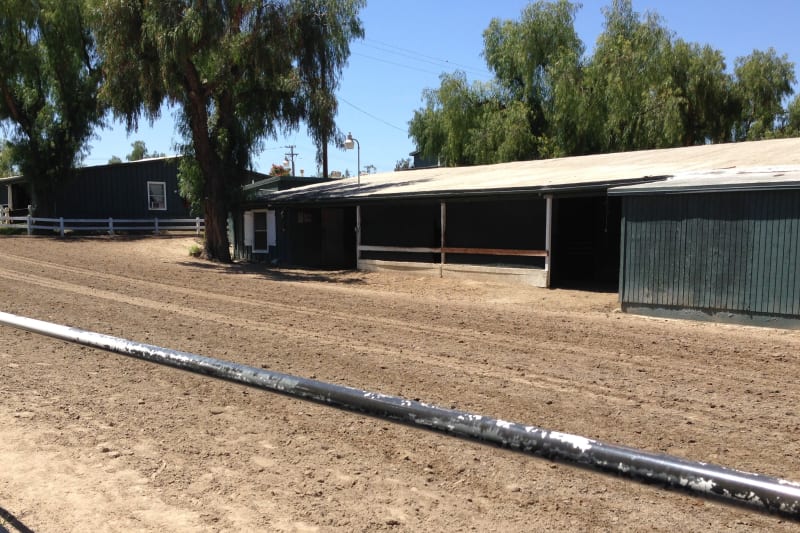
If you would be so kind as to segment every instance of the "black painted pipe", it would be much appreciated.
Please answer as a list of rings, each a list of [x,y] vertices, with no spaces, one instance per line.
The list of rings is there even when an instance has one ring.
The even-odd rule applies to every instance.
[[[779,514],[800,522],[800,483],[731,469],[720,466],[652,453],[531,426],[435,406],[420,402],[294,376],[145,344],[106,335],[0,312],[0,323],[76,343],[267,390],[298,398],[442,432],[456,436],[490,443],[522,452],[566,462],[648,483],[686,490],[699,496],[709,497],[763,511]]]

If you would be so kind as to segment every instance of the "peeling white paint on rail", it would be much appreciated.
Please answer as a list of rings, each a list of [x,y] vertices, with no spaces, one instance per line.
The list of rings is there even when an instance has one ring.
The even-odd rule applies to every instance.
[[[580,436],[552,431],[550,433],[550,438],[554,439],[567,444],[571,444],[575,448],[580,450],[584,453],[591,449],[593,441],[581,436]]]
[[[687,485],[693,489],[702,492],[711,493],[716,485],[712,480],[700,478],[693,480],[685,479],[681,479],[681,485]]]

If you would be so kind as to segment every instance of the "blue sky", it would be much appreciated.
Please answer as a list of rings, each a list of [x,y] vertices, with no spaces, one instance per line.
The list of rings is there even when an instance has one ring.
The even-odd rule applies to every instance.
[[[366,34],[364,40],[352,42],[349,64],[342,73],[339,97],[338,127],[358,139],[361,147],[361,166],[374,165],[378,172],[392,171],[397,160],[408,157],[414,146],[407,133],[407,126],[415,109],[421,108],[423,89],[439,87],[439,74],[460,69],[465,71],[470,81],[491,79],[482,57],[482,33],[492,18],[517,19],[527,2],[518,0],[370,0],[361,14]],[[634,9],[638,12],[656,11],[665,19],[666,26],[684,40],[710,45],[722,51],[731,71],[735,58],[772,47],[780,54],[787,54],[800,77],[800,0],[634,0]],[[116,123],[98,132],[84,165],[105,164],[113,154],[122,158],[131,151],[131,142],[142,139],[150,150],[172,154],[177,136],[170,111],[166,110],[161,119],[150,128],[144,121],[138,131],[127,134],[123,125]],[[289,150],[284,146],[295,145],[297,174],[303,168],[306,175],[316,175],[315,148],[302,125],[299,131],[278,139],[265,139],[264,148],[254,159],[256,170],[267,173],[273,163],[281,163]],[[589,54],[603,28],[602,8],[612,1],[585,0],[577,16],[576,28]],[[357,153],[330,147],[329,152],[329,169],[355,174]]]

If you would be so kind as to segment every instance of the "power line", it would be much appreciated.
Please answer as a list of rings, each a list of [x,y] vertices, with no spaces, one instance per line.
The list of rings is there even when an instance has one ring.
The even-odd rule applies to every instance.
[[[427,70],[417,67],[380,58],[364,54],[363,53],[353,52],[352,55],[357,56],[364,57],[368,59],[385,63],[400,67],[425,73],[438,76],[442,72],[435,72],[431,70]]]
[[[405,58],[422,63],[440,67],[454,67],[456,65],[445,60],[434,60],[426,59],[409,54],[394,51],[370,45],[364,45],[367,47],[371,48],[380,52],[389,53]],[[480,74],[482,77],[483,73],[470,69],[466,69],[462,68],[465,72],[469,71],[474,74]]]
[[[404,133],[408,131],[395,125],[362,109],[345,99],[340,96],[338,99],[360,112],[384,124]]]
[[[429,55],[421,52],[373,39],[366,39],[367,43],[363,43],[366,46],[381,51],[397,55],[418,61],[441,66],[455,67],[468,72],[485,77],[491,77],[494,75],[485,68],[471,66],[455,62],[445,59]]]

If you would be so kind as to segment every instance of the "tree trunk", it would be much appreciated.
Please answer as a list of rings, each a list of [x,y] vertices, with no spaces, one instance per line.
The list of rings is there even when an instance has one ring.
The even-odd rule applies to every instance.
[[[328,139],[326,138],[322,144],[322,152],[323,178],[327,179],[329,177],[328,174]]]
[[[223,176],[220,170],[216,169],[206,176],[205,187],[206,198],[204,208],[205,233],[204,246],[204,255],[206,259],[228,263],[232,262],[227,229],[228,207],[225,199],[227,198]]]
[[[50,184],[39,181],[30,185],[30,204],[34,207],[34,215],[40,217],[53,217],[57,216],[55,209],[55,195],[52,184]],[[18,208],[27,207],[25,206],[19,206]]]

